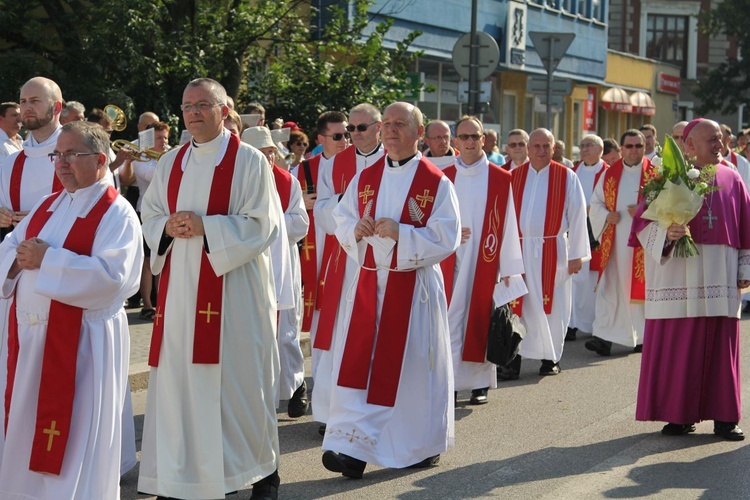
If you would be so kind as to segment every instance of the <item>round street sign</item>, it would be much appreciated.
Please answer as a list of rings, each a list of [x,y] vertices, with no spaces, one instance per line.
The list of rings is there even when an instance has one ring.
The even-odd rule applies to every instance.
[[[478,63],[477,74],[477,79],[482,80],[488,77],[494,73],[499,62],[500,52],[497,43],[493,37],[484,32],[478,31],[475,36],[479,45],[477,63]],[[453,61],[455,69],[461,77],[468,80],[470,77],[469,71],[470,61],[471,37],[471,33],[466,33],[458,39],[453,49]]]

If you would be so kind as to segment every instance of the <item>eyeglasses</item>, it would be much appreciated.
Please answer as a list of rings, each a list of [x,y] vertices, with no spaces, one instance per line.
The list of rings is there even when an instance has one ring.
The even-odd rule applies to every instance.
[[[476,134],[460,134],[456,137],[462,141],[467,141],[470,139],[476,142],[480,140],[483,136],[484,135]]]
[[[183,103],[180,107],[183,112],[189,113],[194,111],[201,112],[206,111],[218,105],[218,104],[214,103],[200,102],[195,104],[189,103]]]
[[[62,161],[68,163],[72,162],[72,161],[80,156],[97,156],[101,153],[91,152],[68,152],[64,153],[54,152],[47,155],[52,163],[58,163]]]
[[[377,121],[369,124],[360,124],[356,125],[352,124],[347,125],[346,129],[350,132],[354,132],[355,130],[360,132],[364,132],[370,127],[378,122]]]
[[[302,146],[307,147],[309,143],[301,141],[298,141],[293,144],[296,146]]]
[[[340,141],[345,138],[349,140],[350,136],[349,132],[345,132],[347,133],[336,133],[328,135],[322,134],[324,137],[328,137],[332,138],[333,141]]]
[[[626,149],[631,149],[633,148],[640,149],[644,148],[644,144],[628,144],[621,146]]]
[[[507,145],[509,148],[524,147],[526,146],[526,143],[522,141],[523,142],[518,142],[508,143]]]

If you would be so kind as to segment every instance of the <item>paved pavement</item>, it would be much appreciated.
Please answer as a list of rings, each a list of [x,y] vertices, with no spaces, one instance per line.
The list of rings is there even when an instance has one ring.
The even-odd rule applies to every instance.
[[[317,434],[318,424],[308,415],[296,420],[287,418],[283,402],[279,414],[281,499],[356,498],[396,498],[410,500],[441,498],[560,499],[628,498],[687,499],[750,499],[750,474],[746,473],[750,457],[750,440],[738,443],[725,442],[712,435],[712,422],[699,423],[696,434],[671,438],[660,435],[661,423],[635,422],[634,415],[640,356],[625,348],[613,349],[613,356],[605,359],[584,349],[584,338],[566,345],[560,376],[542,378],[537,375],[538,362],[525,361],[519,381],[501,383],[499,388],[490,392],[490,404],[478,407],[467,405],[468,393],[460,393],[456,413],[456,443],[434,468],[419,470],[392,470],[368,465],[363,480],[350,480],[326,471],[320,463],[322,437]],[[151,326],[134,321],[131,334],[134,381],[143,376],[137,371],[146,361]],[[750,373],[750,315],[745,315],[742,325],[742,373]],[[137,467],[122,479],[122,499],[154,498],[136,494]],[[140,390],[133,393],[139,451],[146,391]],[[744,375],[743,407],[747,415],[750,384]],[[244,500],[250,497],[249,488],[227,498]],[[750,423],[745,422],[744,429],[750,433]]]

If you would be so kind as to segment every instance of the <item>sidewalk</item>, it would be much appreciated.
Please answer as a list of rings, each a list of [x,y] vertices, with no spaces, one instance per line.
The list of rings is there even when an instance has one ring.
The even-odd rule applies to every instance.
[[[139,319],[140,308],[126,310],[128,318],[130,333],[130,368],[129,377],[131,388],[133,392],[144,390],[148,388],[149,369],[148,364],[148,357],[151,339],[151,334],[153,326],[153,322]],[[301,345],[305,357],[310,357],[310,334],[307,332],[302,332]]]

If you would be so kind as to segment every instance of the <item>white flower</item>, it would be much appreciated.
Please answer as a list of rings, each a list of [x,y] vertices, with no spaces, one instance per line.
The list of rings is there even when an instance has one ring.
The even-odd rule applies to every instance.
[[[707,183],[703,182],[700,182],[696,184],[695,188],[695,192],[702,193],[707,189],[708,189],[708,187]]]
[[[653,166],[660,167],[662,164],[662,158],[659,156],[654,156],[652,160],[651,159],[651,163]]]
[[[687,172],[688,179],[689,178],[693,180],[697,179],[700,175],[700,171],[698,169],[694,168],[690,168]]]

